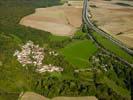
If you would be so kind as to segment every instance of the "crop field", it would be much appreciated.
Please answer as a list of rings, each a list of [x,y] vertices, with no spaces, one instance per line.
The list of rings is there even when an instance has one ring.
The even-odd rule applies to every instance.
[[[37,8],[33,14],[26,16],[25,17],[21,19],[20,24],[26,26],[50,32],[55,35],[62,36],[72,36],[75,31],[76,29],[77,31],[77,28],[81,26],[82,22],[82,8],[76,8],[76,7],[72,5],[73,6],[68,6],[67,4],[65,5],[65,4],[63,5],[50,7],[44,8]]]
[[[86,39],[84,40],[78,40],[73,42],[69,44],[64,48],[59,51],[64,55],[66,59],[74,65],[78,66],[79,68],[83,68],[88,67],[89,62],[88,64],[89,57],[91,57],[97,50],[97,49],[93,43],[92,42],[92,41]]]
[[[35,93],[30,92],[26,92],[21,98],[21,100],[97,100],[96,97],[92,96],[78,97],[64,97],[66,96],[56,97],[51,99],[47,98]]]

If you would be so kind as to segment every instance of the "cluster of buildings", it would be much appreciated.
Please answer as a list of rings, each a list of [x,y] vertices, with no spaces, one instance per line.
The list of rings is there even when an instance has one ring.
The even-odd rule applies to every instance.
[[[33,45],[35,44],[31,41],[28,41],[26,44],[21,47],[22,50],[20,51],[16,50],[13,56],[17,56],[17,60],[23,65],[21,66],[25,66],[29,64],[37,67],[36,71],[41,72],[39,73],[46,72],[51,72],[55,71],[59,72],[64,70],[62,68],[50,65],[43,65],[42,62],[44,58],[45,55],[44,50],[43,48],[39,47],[39,45]],[[51,55],[57,56],[58,54],[54,52],[51,52]]]
[[[33,64],[34,66],[38,66],[42,65],[42,61],[44,58],[44,49],[39,47],[39,45],[34,45],[32,41],[28,41],[25,45],[23,45],[21,49],[23,50],[21,52],[17,50],[16,51],[14,54],[14,56],[17,56],[17,60],[24,66],[26,66],[28,64]]]
[[[38,69],[36,70],[40,73],[47,72],[55,72],[53,71],[58,72],[62,72],[63,70],[63,68],[55,66],[52,66],[50,63],[49,65],[45,65]]]

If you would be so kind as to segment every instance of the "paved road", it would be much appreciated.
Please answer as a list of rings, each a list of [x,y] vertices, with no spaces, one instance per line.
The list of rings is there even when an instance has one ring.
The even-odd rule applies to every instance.
[[[105,32],[101,30],[95,26],[93,25],[88,16],[89,15],[88,6],[88,0],[84,0],[84,5],[82,15],[83,13],[83,19],[84,23],[88,26],[87,27],[91,28],[98,33],[106,38],[110,40],[114,43],[116,44],[124,50],[129,54],[132,56],[133,56],[133,51],[128,48],[120,42],[119,41],[115,39],[111,36]],[[116,55],[105,48],[99,43],[91,33],[88,34],[88,35],[91,39],[91,40],[95,42],[96,45],[109,55],[116,57],[116,58],[124,63],[129,66],[133,67],[133,65],[128,62],[125,60]]]
[[[83,14],[84,19],[83,17],[83,19],[87,25],[97,32],[98,33],[105,37],[106,38],[110,40],[121,48],[129,54],[133,56],[133,50],[129,49],[128,47],[118,40],[114,38],[110,35],[102,30],[98,28],[94,25],[92,23],[89,17],[88,18],[89,12],[89,11],[88,7],[89,9],[88,0],[84,0]]]

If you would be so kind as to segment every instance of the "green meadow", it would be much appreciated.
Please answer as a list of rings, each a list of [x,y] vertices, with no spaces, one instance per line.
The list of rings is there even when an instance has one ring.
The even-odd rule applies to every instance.
[[[96,46],[94,45],[92,41],[86,39],[84,40],[76,40],[71,43],[67,45],[63,48],[59,50],[61,54],[65,56],[66,60],[67,60],[72,64],[78,66],[79,68],[83,68],[88,67],[89,63],[89,57],[91,57],[97,50]]]

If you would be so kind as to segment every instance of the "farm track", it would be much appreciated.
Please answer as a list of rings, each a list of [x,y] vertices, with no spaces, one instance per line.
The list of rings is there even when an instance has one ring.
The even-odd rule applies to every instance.
[[[113,38],[112,36],[105,32],[93,25],[88,16],[89,14],[88,4],[88,0],[84,0],[83,9],[82,15],[83,21],[83,22],[88,30],[88,28],[90,28],[106,38],[107,39],[108,39],[117,45],[122,49],[128,53],[129,55],[133,56],[133,50],[131,50],[119,41]],[[102,51],[103,51],[109,55],[115,57],[115,58],[129,66],[133,67],[133,65],[127,61],[120,57],[115,54],[102,46],[95,38],[91,33],[88,33],[88,35],[93,42],[95,43],[98,48],[102,49]]]

